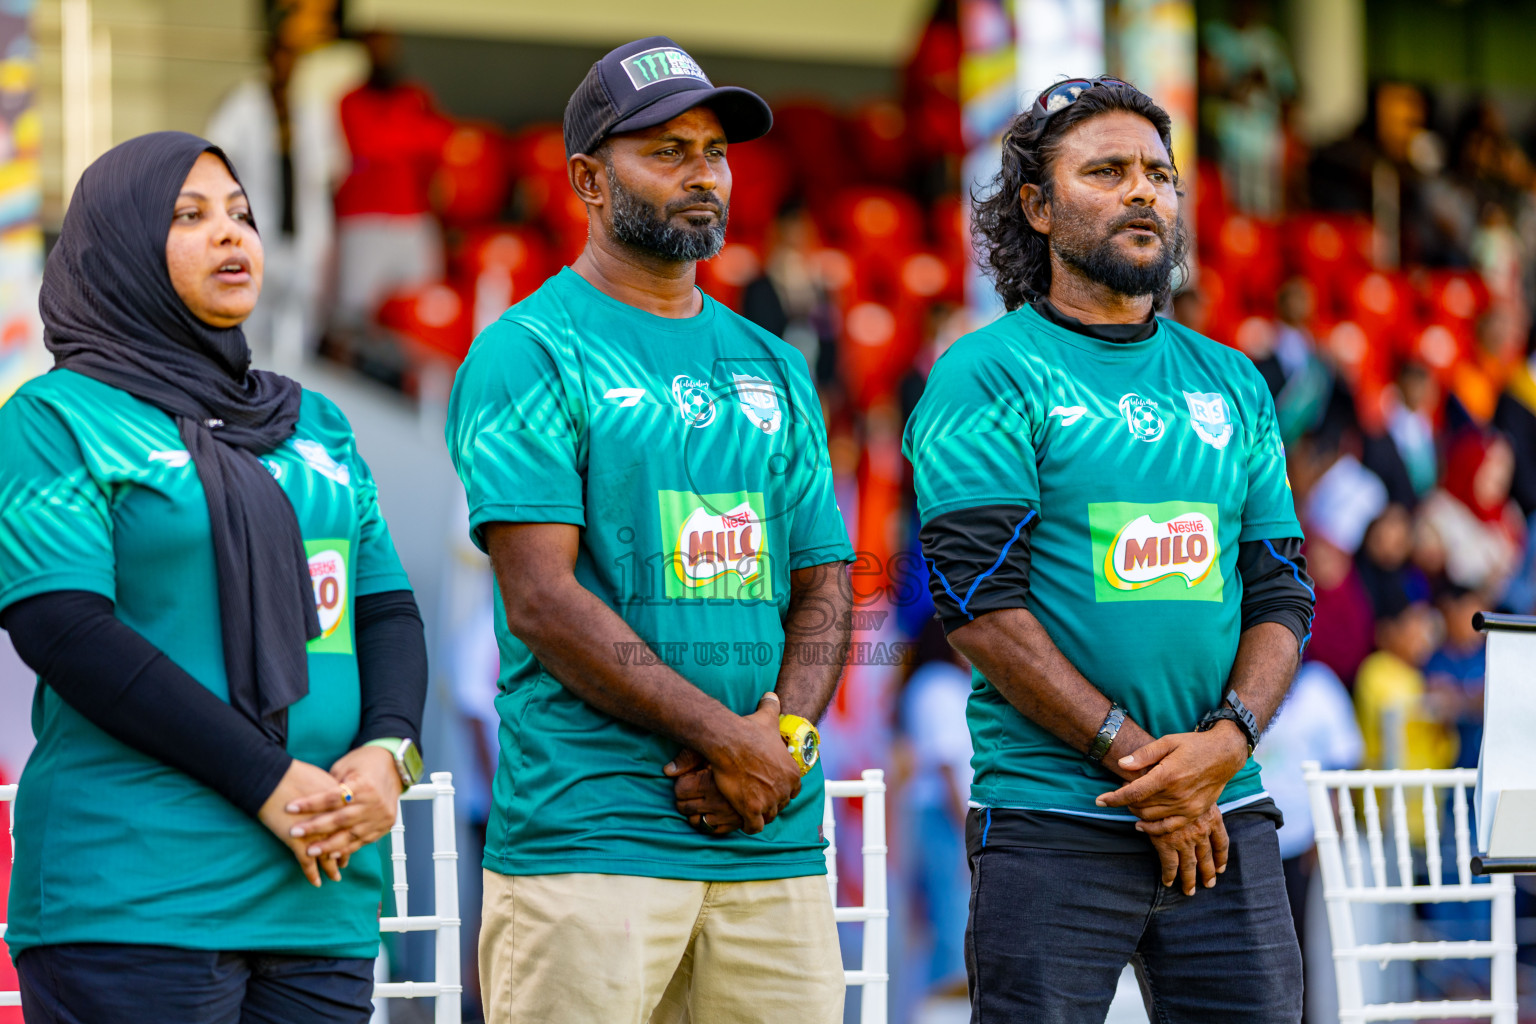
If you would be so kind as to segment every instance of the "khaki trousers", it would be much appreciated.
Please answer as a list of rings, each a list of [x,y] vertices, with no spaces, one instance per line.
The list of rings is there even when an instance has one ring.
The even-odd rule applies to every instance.
[[[486,870],[479,956],[483,1003],[489,1024],[840,1024],[845,984],[832,904],[825,877],[813,876],[776,880],[712,883],[597,874],[510,876]]]

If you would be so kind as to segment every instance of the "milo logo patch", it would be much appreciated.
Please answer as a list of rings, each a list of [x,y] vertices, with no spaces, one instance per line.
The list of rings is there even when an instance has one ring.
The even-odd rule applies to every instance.
[[[762,493],[755,492],[702,495],[677,491],[658,492],[661,535],[667,545],[666,597],[765,598],[773,593],[768,559]]]
[[[1217,508],[1214,504],[1194,502],[1163,502],[1148,504],[1126,503],[1089,503],[1089,520],[1094,562],[1095,596],[1097,601],[1137,600],[1221,600],[1222,592]]]
[[[350,544],[346,539],[305,541],[306,551],[316,610],[322,634],[309,642],[308,648],[311,653],[353,653],[353,642],[348,613],[350,603],[348,561]]]

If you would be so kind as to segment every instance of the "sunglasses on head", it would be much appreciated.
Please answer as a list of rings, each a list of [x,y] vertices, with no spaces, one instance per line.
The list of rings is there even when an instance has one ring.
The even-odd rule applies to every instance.
[[[1040,93],[1033,105],[1036,115],[1042,117],[1048,117],[1076,101],[1083,93],[1096,86],[1105,85],[1121,86],[1134,89],[1131,84],[1115,77],[1105,75],[1092,78],[1077,78],[1065,80]]]

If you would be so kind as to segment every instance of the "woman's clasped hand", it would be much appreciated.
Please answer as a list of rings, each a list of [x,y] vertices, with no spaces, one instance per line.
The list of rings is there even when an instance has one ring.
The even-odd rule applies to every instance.
[[[386,835],[396,819],[402,785],[391,754],[382,748],[363,746],[349,752],[335,763],[329,771],[295,759],[259,812],[260,821],[291,850],[306,878],[316,887],[322,884],[321,873],[338,883],[352,853]]]

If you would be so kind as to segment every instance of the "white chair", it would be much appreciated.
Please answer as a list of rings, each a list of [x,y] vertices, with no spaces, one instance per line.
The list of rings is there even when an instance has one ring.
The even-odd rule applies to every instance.
[[[885,814],[885,785],[882,769],[862,771],[860,780],[826,781],[823,830],[828,881],[838,922],[862,922],[864,926],[861,969],[844,971],[848,987],[862,987],[860,1024],[886,1024],[888,988],[887,943],[888,936],[887,861]],[[833,806],[833,798],[862,798],[863,903],[859,906],[836,907],[837,891],[836,835]]]
[[[0,786],[0,803],[8,804],[7,831],[12,864],[14,862],[14,843],[15,799],[18,787],[14,784]],[[20,1007],[21,1000],[19,991],[0,991],[0,1007]],[[3,939],[6,931],[6,924],[0,921],[0,939]],[[0,899],[0,906],[4,905],[3,899]]]
[[[1475,769],[1356,771],[1323,771],[1315,761],[1303,765],[1309,793],[1335,966],[1341,1024],[1437,1018],[1485,1018],[1496,1024],[1516,1024],[1514,886],[1509,875],[1499,875],[1484,883],[1472,880],[1467,791],[1476,784]],[[1487,959],[1491,962],[1491,999],[1366,1003],[1361,964],[1363,962]],[[1490,940],[1356,942],[1356,908],[1471,901],[1490,901],[1492,922]],[[1443,881],[1440,820],[1445,791],[1450,793],[1454,834],[1456,883]],[[1407,793],[1420,799],[1424,844],[1420,861],[1411,843]],[[1379,793],[1387,798],[1396,863],[1388,863]],[[1356,820],[1357,805],[1365,820],[1364,851]],[[1415,864],[1422,865],[1427,881],[1422,885],[1415,882]]]
[[[381,1001],[391,998],[435,998],[434,1024],[462,1024],[462,990],[460,952],[460,921],[453,789],[451,772],[435,772],[428,783],[420,783],[403,794],[402,801],[432,800],[434,913],[412,917],[409,912],[409,888],[407,880],[403,805],[390,834],[396,916],[379,919],[380,933],[426,931],[435,931],[435,979],[429,982],[379,982],[375,988],[375,1021],[381,1024],[386,1015]]]
[[[415,998],[438,997],[433,1024],[462,1024],[457,869],[454,824],[452,773],[432,774],[430,783],[419,784],[402,795],[402,800],[429,800],[433,801],[434,915],[408,916],[408,887],[406,883],[403,815],[399,815],[391,832],[391,857],[394,873],[393,882],[398,916],[380,919],[380,932],[436,931],[436,979],[431,982],[402,982],[377,984],[375,991],[376,1002],[386,998]],[[14,837],[14,803],[18,785],[0,786],[0,802],[9,803],[8,835]],[[20,992],[0,990],[0,1007],[20,1006]],[[4,937],[5,925],[0,922],[0,938]],[[11,847],[14,861],[14,840]]]

